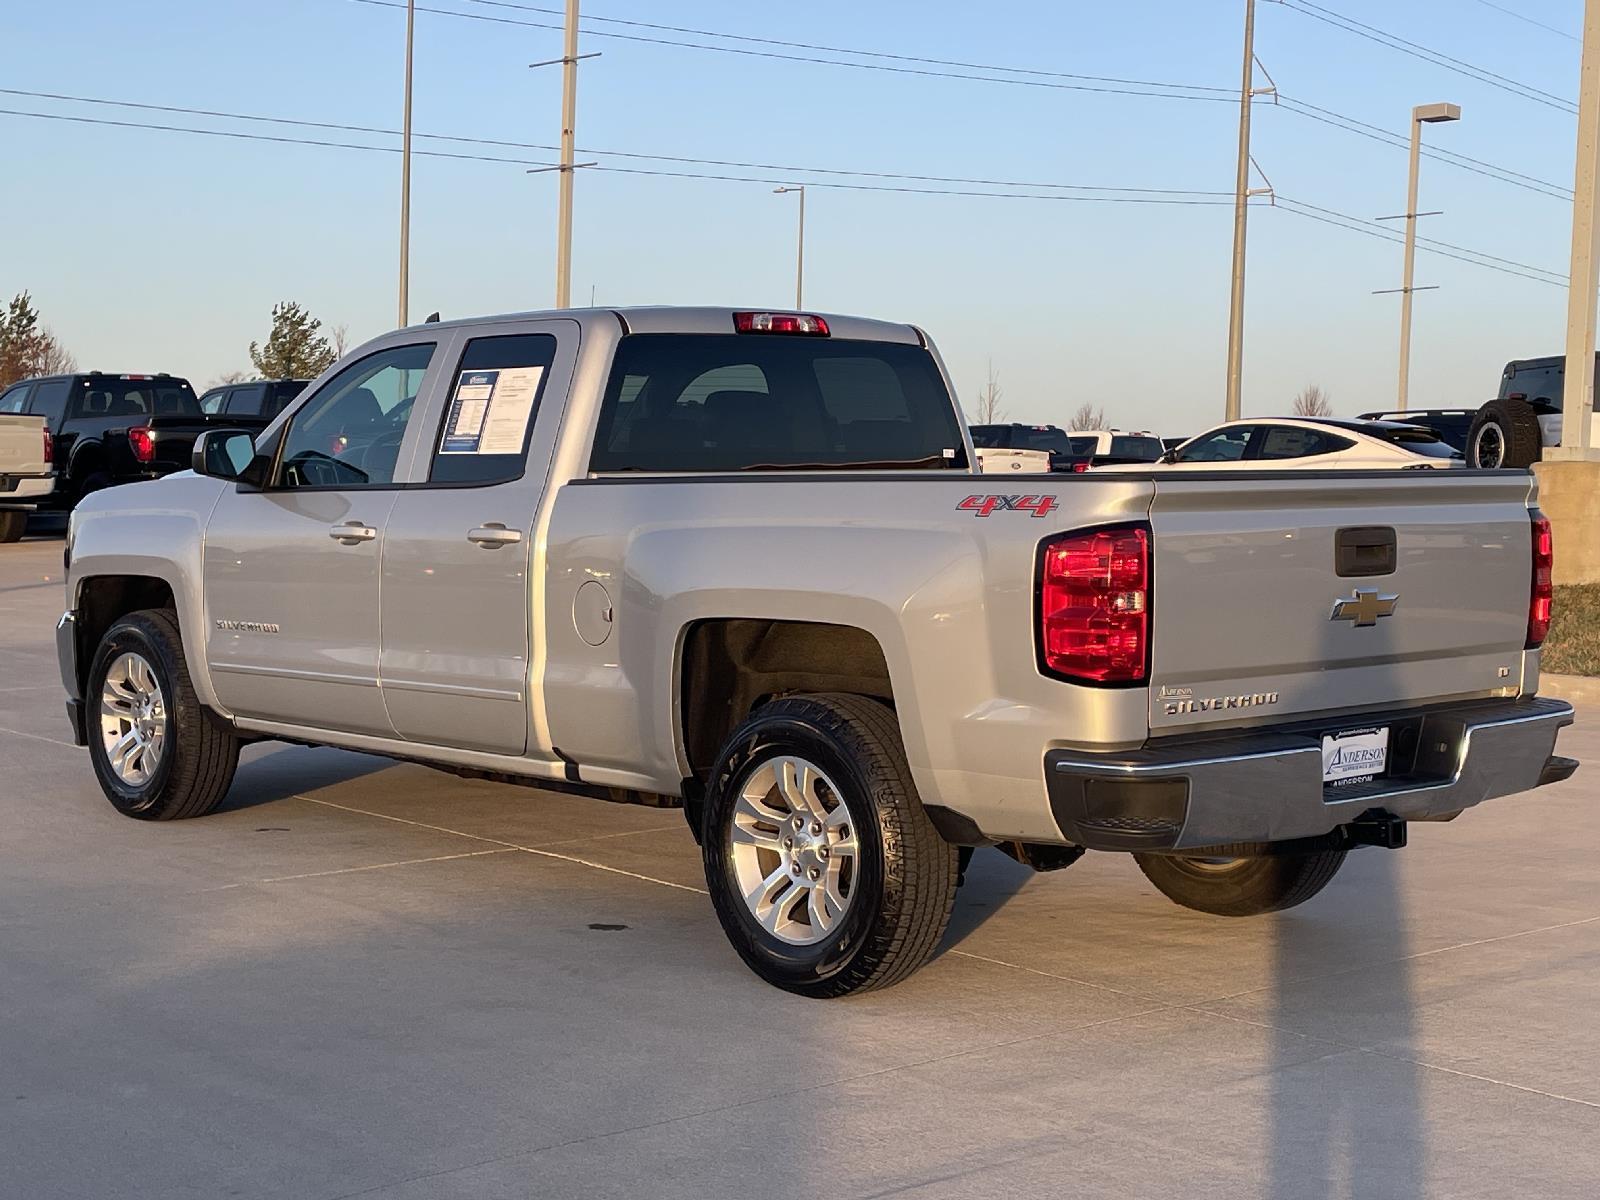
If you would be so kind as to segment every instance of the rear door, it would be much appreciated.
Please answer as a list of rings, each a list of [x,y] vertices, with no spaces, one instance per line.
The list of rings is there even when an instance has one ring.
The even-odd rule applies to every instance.
[[[1232,479],[1157,475],[1151,519],[1155,539],[1153,616],[1155,633],[1150,688],[1152,730],[1159,733],[1280,721],[1286,717],[1519,692],[1522,682],[1531,570],[1530,479],[1522,473],[1393,471],[1258,475],[1242,487]],[[1392,556],[1381,548],[1392,535]]]
[[[519,755],[528,748],[532,585],[529,569],[534,516],[546,483],[556,431],[577,353],[579,324],[569,319],[499,324],[465,337],[450,349],[441,387],[424,421],[416,485],[400,493],[390,514],[382,561],[381,683],[395,732],[411,741]]]

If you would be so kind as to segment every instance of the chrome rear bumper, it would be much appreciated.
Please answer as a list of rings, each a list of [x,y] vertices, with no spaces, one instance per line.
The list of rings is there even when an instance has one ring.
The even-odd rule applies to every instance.
[[[1403,820],[1439,819],[1490,799],[1528,790],[1570,776],[1577,763],[1553,756],[1557,732],[1573,721],[1573,708],[1562,700],[1532,698],[1363,714],[1246,733],[1154,742],[1141,750],[1102,757],[1055,750],[1045,758],[1046,784],[1053,816],[1066,842],[1107,850],[1175,851],[1231,844],[1281,842],[1320,837],[1348,827],[1372,809]],[[1370,782],[1342,788],[1322,784],[1321,735],[1369,725],[1386,725],[1391,729],[1389,773]]]

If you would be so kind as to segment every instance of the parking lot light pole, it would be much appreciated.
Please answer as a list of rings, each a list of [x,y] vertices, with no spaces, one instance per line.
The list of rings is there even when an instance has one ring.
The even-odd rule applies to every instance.
[[[1421,133],[1423,124],[1452,122],[1460,120],[1461,112],[1459,105],[1446,103],[1416,106],[1412,113],[1407,207],[1405,213],[1406,227],[1402,292],[1397,408],[1400,412],[1407,410],[1408,396],[1414,279],[1416,224],[1418,215],[1418,200]]]
[[[796,294],[795,306],[797,310],[803,307],[803,286],[805,227],[805,194],[806,190],[804,185],[776,187],[773,194],[799,193]]]
[[[1545,450],[1545,457],[1584,460],[1592,456],[1591,425],[1594,397],[1597,305],[1597,290],[1600,286],[1600,224],[1596,218],[1598,182],[1600,178],[1600,0],[1586,0],[1584,21],[1571,245],[1563,402],[1562,446]]]
[[[410,200],[412,127],[413,56],[415,0],[407,0],[403,116],[401,199],[398,299],[398,326],[403,327],[408,324]]]

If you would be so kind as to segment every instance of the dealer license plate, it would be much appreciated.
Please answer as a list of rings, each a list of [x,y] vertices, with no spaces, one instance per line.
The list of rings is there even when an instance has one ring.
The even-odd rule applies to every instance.
[[[1385,773],[1389,736],[1388,726],[1347,731],[1324,736],[1322,740],[1323,779],[1326,784],[1338,786],[1363,782]]]

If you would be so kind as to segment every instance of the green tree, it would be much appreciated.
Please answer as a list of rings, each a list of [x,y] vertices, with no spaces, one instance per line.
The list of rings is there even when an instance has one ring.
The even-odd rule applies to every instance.
[[[272,328],[264,347],[253,341],[249,348],[250,359],[261,376],[267,378],[313,378],[335,361],[336,354],[327,337],[320,333],[322,322],[295,302],[285,301],[274,306],[272,313]]]
[[[47,372],[62,359],[70,357],[51,334],[39,324],[39,315],[28,292],[23,291],[14,297],[0,317],[0,389],[22,379]]]

